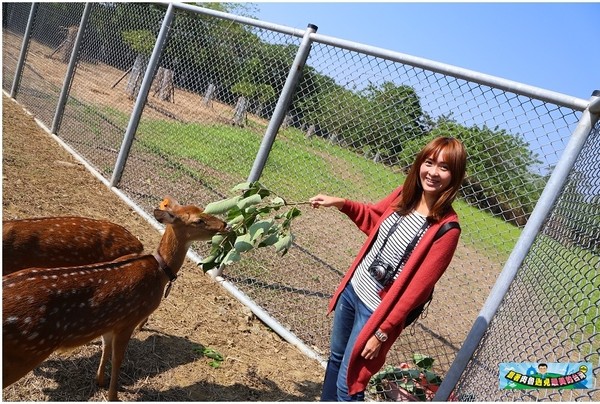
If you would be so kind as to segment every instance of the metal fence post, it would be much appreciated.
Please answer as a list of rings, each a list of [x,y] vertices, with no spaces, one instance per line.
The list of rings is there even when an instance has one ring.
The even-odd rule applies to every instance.
[[[31,7],[27,25],[23,38],[23,40],[13,82],[10,94],[11,98],[15,98],[20,82],[26,56],[29,44],[32,28],[37,10],[38,4],[34,2]]]
[[[57,105],[51,128],[51,133],[56,134],[60,127],[67,99],[72,82],[77,61],[77,57],[84,33],[88,22],[91,9],[91,5],[88,1],[85,6],[82,16],[79,28],[68,65],[66,74]]]
[[[456,386],[466,367],[484,335],[492,319],[502,302],[544,222],[550,213],[563,188],[574,165],[592,129],[599,118],[598,113],[593,113],[590,109],[597,110],[599,91],[594,91],[593,95],[577,126],[573,132],[566,147],[538,201],[525,227],[487,299],[449,370],[432,401],[447,401],[452,391]]]
[[[173,3],[169,3],[166,13],[151,56],[135,103],[115,166],[111,180],[110,185],[112,187],[116,186],[120,181],[125,164],[128,157],[135,133],[137,129],[156,69],[174,16],[174,12]]]
[[[309,24],[298,50],[272,116],[267,128],[249,176],[247,182],[257,181],[260,177],[263,170],[270,151],[278,131],[285,117],[286,112],[304,67],[309,54],[312,42],[310,35],[318,30],[317,25]]]

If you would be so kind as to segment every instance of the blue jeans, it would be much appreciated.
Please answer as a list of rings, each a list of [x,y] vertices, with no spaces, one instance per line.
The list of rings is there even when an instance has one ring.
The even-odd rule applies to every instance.
[[[340,296],[335,308],[330,344],[330,354],[324,380],[321,401],[364,401],[364,391],[351,396],[348,394],[347,375],[349,359],[358,335],[373,312],[361,302],[350,283],[349,282]]]

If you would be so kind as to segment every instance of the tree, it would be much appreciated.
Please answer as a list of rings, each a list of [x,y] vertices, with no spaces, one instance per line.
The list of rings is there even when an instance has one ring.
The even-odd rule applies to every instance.
[[[421,137],[425,134],[421,123],[423,114],[418,95],[412,87],[403,85],[398,86],[391,82],[384,82],[381,87],[370,85],[365,92],[366,98],[372,106],[372,115],[366,119],[369,123],[365,134],[378,134],[372,137],[373,141],[368,145],[382,156],[395,161],[397,156],[402,150],[407,140]]]

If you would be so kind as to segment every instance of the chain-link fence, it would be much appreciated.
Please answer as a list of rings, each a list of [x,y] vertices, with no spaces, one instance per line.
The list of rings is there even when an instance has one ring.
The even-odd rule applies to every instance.
[[[590,362],[594,367],[594,378],[598,377],[598,358],[600,347],[598,338],[600,287],[599,271],[600,267],[598,221],[598,196],[600,192],[600,150],[598,146],[600,138],[600,124],[596,124],[585,145],[563,189],[554,209],[540,232],[509,290],[508,295],[490,324],[473,360],[469,363],[456,389],[480,401],[516,401],[524,398],[539,401],[579,401],[589,399],[598,401],[598,391],[544,389],[526,394],[517,390],[498,391],[498,369],[493,364],[511,362],[528,362],[535,358],[539,361],[571,363]]]
[[[401,183],[414,155],[429,139],[443,134],[461,138],[468,150],[468,174],[455,205],[463,228],[460,244],[450,267],[439,282],[427,315],[403,333],[388,360],[388,366],[395,369],[418,353],[434,358],[433,372],[444,378],[530,217],[588,102],[521,86],[484,75],[304,31],[181,4],[91,3],[86,17],[83,3],[3,3],[3,89],[8,91],[100,173],[148,213],[165,194],[202,205],[229,196],[231,187],[250,178],[269,135],[276,136],[260,174],[260,182],[290,202],[301,202],[320,192],[363,201],[376,201]],[[483,343],[454,392],[457,398],[479,400],[530,397],[514,391],[507,395],[479,381],[483,376],[491,384],[497,381],[497,363],[508,360],[583,360],[594,363],[594,378],[598,373],[598,313],[600,208],[597,169],[598,131],[596,126],[554,210],[527,257]],[[269,251],[255,251],[225,269],[222,276],[319,356],[326,359],[331,319],[325,316],[328,300],[365,238],[346,217],[333,210],[302,209],[302,216],[294,222],[295,245],[284,258]],[[600,399],[598,389],[534,396],[541,399]],[[371,392],[372,399],[395,400],[399,380],[389,380]],[[292,69],[308,37],[310,52],[297,73]],[[147,88],[143,88],[146,70],[154,72]],[[193,246],[200,256],[208,251],[205,245]],[[27,48],[19,67],[24,36]],[[77,51],[74,65],[69,64],[73,48]],[[125,167],[118,167],[119,156],[125,156]]]

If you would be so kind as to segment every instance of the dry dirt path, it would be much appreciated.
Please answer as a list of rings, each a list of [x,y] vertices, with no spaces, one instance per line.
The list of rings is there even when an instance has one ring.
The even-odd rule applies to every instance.
[[[296,348],[285,341],[254,317],[251,312],[200,271],[192,261],[186,261],[169,296],[152,316],[145,328],[132,336],[122,368],[119,398],[124,401],[315,401],[319,397],[324,370],[319,363],[308,358]],[[35,122],[19,105],[3,94],[2,163],[2,219],[77,215],[111,220],[124,226],[138,237],[150,253],[157,245],[161,234],[92,175]],[[100,359],[101,342],[97,340],[62,356],[55,354],[23,379],[3,390],[3,401],[101,401],[107,399],[107,390],[95,386],[94,375]],[[225,359],[218,368],[209,366],[211,360],[198,353],[204,346],[222,354]]]

